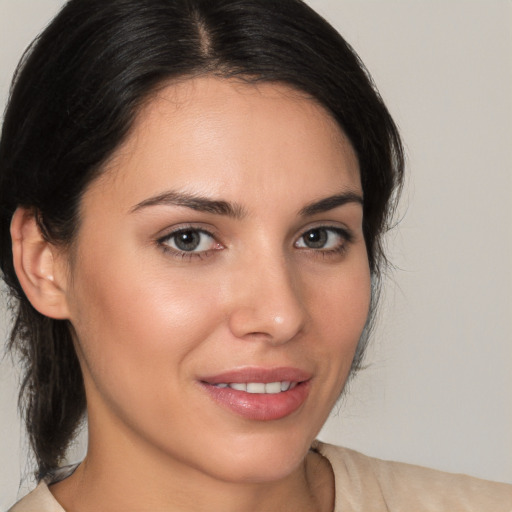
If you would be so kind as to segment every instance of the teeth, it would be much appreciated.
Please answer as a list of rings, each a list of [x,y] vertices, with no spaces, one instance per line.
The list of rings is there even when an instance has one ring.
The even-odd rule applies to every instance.
[[[281,392],[282,391],[287,391],[290,387],[291,382],[289,381],[284,381],[280,383]]]
[[[270,394],[276,394],[281,392],[281,383],[279,382],[272,382],[274,383],[269,383],[265,384],[265,393]]]
[[[297,382],[283,381],[276,381],[278,382],[266,383],[258,383],[254,382],[246,383],[221,383],[215,384],[215,387],[222,388],[229,387],[236,390],[254,394],[276,394],[290,390],[296,387]]]
[[[247,383],[247,392],[250,393],[265,393],[265,384],[263,383]]]

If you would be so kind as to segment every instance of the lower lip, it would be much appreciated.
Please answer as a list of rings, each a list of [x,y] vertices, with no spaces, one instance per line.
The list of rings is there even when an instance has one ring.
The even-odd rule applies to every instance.
[[[220,388],[205,382],[201,383],[210,395],[216,402],[243,417],[251,420],[266,421],[277,420],[290,415],[300,408],[307,398],[309,393],[309,381],[305,381],[297,384],[294,388],[284,392],[273,394],[268,394],[248,393],[243,391],[235,390],[229,387]]]

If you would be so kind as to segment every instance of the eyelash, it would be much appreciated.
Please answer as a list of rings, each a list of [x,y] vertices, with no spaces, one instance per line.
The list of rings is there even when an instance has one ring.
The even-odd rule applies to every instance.
[[[215,234],[205,229],[193,226],[184,226],[173,231],[158,239],[157,244],[165,253],[181,260],[192,260],[196,259],[201,260],[206,257],[211,256],[214,252],[225,248],[216,239]],[[321,225],[310,228],[303,232],[294,244],[294,247],[300,250],[305,250],[317,256],[325,258],[342,254],[346,252],[354,237],[347,229],[336,226]],[[205,235],[211,238],[213,243],[216,247],[197,252],[182,250],[170,246],[169,241],[174,239],[174,245],[179,234],[188,234],[186,233]],[[316,231],[322,231],[334,234],[339,237],[340,241],[335,247],[327,249],[298,246],[299,242],[304,240],[305,236]]]
[[[214,252],[223,249],[223,245],[216,241],[216,235],[205,229],[193,226],[183,226],[173,231],[158,239],[157,243],[162,250],[173,257],[183,260],[203,259],[205,257],[211,256]],[[181,250],[177,248],[170,247],[169,242],[171,240],[175,240],[181,234],[188,234],[186,233],[200,234],[208,236],[212,239],[212,244],[217,245],[218,247],[196,252]]]
[[[316,231],[321,231],[333,233],[339,238],[339,242],[335,247],[327,249],[319,248],[318,249],[309,247],[300,248],[314,254],[316,256],[326,258],[331,256],[334,257],[344,253],[348,250],[348,246],[353,242],[354,238],[353,234],[348,230],[338,226],[320,225],[308,229],[304,231],[294,245],[296,248],[299,241],[303,241],[305,236]]]

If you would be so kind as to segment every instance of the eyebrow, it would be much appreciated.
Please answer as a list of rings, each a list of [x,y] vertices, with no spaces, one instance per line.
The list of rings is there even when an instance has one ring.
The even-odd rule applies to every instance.
[[[217,200],[198,195],[174,191],[170,191],[144,200],[133,207],[130,211],[133,213],[152,206],[177,206],[189,208],[198,211],[227,216],[233,218],[240,219],[246,216],[246,211],[242,206],[236,203],[232,203],[222,200]],[[347,192],[330,196],[311,203],[300,210],[299,215],[303,217],[311,216],[321,213],[326,212],[349,203],[363,204],[363,199],[361,195],[351,192]]]
[[[189,208],[198,211],[222,215],[239,219],[246,215],[244,208],[238,204],[225,201],[212,199],[198,195],[174,191],[171,191],[146,199],[134,206],[130,211],[133,213],[152,206],[177,206]]]
[[[300,210],[299,214],[304,217],[326,212],[349,203],[356,203],[362,205],[364,204],[362,195],[352,192],[347,192],[330,196],[314,202],[310,203]]]

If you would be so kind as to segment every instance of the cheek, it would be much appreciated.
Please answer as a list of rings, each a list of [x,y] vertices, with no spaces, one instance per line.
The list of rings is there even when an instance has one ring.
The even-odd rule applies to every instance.
[[[318,360],[323,361],[327,368],[324,377],[330,382],[324,387],[330,391],[335,400],[341,391],[350,371],[354,355],[368,317],[371,297],[371,282],[369,268],[365,254],[361,253],[361,257],[355,258],[352,265],[348,265],[332,275],[327,279],[322,279],[322,288],[311,286],[309,290],[314,290],[309,295],[308,309],[320,341],[316,342],[310,342]]]
[[[109,258],[102,258],[100,253],[91,263],[82,261],[73,295],[72,321],[79,341],[79,349],[83,355],[83,360],[97,387],[102,387],[105,394],[118,393],[121,386],[128,396],[132,391],[138,394],[144,389],[146,393],[178,377],[180,372],[184,370],[183,362],[209,334],[219,314],[211,307],[214,290],[205,289],[205,285],[198,280],[186,279],[170,272],[155,270],[159,267],[142,260],[116,258],[115,252],[109,252]]]
[[[322,287],[310,286],[309,301],[308,308],[312,317],[316,320],[317,325],[325,332],[326,337],[339,346],[352,345],[357,344],[368,316],[371,294],[371,284],[369,268],[366,259],[362,257],[354,259],[354,264],[332,273],[332,275],[321,280]]]

